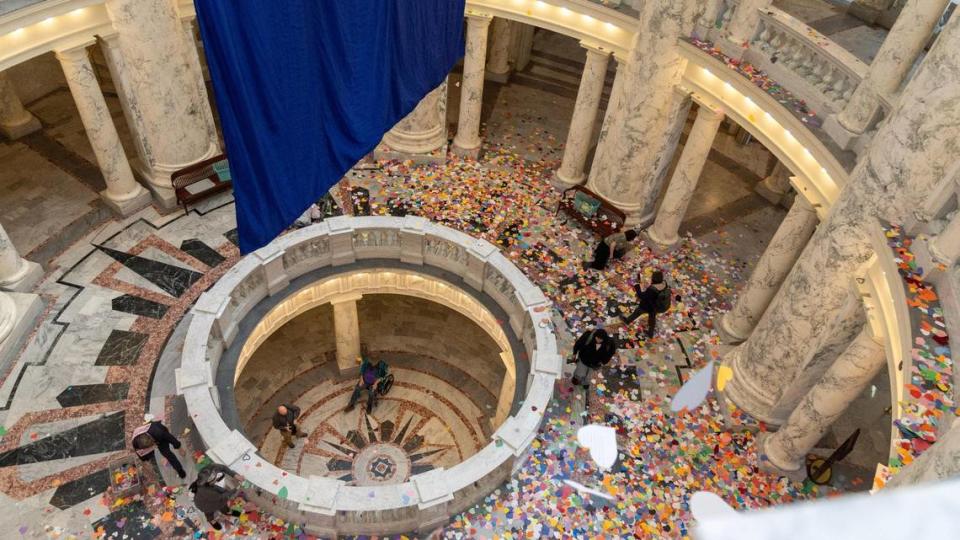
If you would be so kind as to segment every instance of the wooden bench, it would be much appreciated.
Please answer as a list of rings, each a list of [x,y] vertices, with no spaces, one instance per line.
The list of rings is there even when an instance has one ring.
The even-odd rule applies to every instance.
[[[610,203],[587,188],[582,186],[574,186],[562,192],[558,206],[557,213],[562,209],[568,215],[586,228],[596,233],[602,238],[621,230],[626,219],[625,214]]]
[[[188,209],[188,204],[194,203],[231,188],[232,184],[228,160],[224,154],[219,155],[199,162],[174,172],[171,177],[177,201],[183,206],[185,213]],[[201,186],[195,185],[208,180],[211,185]]]

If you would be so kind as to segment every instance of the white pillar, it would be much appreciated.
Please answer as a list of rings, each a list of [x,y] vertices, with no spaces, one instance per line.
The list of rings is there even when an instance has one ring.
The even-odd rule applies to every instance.
[[[181,24],[183,31],[187,54],[187,60],[199,94],[206,104],[201,109],[207,129],[207,137],[216,147],[216,153],[221,153],[219,139],[204,76],[194,29],[195,16],[181,17]]]
[[[356,294],[341,297],[331,301],[333,309],[337,364],[340,374],[344,376],[356,374],[360,368],[357,360],[361,355],[361,344],[357,303],[363,295]]]
[[[849,148],[856,136],[864,133],[870,126],[880,107],[880,96],[892,96],[900,86],[929,41],[934,29],[950,0],[908,0],[870,65],[866,76],[857,87],[843,110],[833,118],[829,118],[824,128],[843,148]]]
[[[467,26],[466,49],[464,58],[457,132],[453,142],[453,150],[458,154],[477,158],[482,141],[479,132],[482,102],[487,36],[491,18],[487,15],[467,15]]]
[[[447,84],[446,80],[436,88],[427,94],[410,113],[385,134],[381,144],[374,152],[375,159],[394,159],[411,160],[415,163],[423,163],[430,162],[437,163],[445,161],[447,138],[446,108],[447,96]]]
[[[42,276],[43,272],[39,264],[25,259],[21,257],[5,230],[0,225],[0,290],[23,292],[30,291]]]
[[[508,81],[510,73],[510,66],[509,62],[511,39],[511,30],[512,22],[506,19],[497,17],[493,19],[490,31],[490,42],[486,70],[486,78],[495,82],[504,83]]]
[[[886,362],[884,347],[882,341],[872,336],[866,327],[838,358],[789,416],[785,424],[769,437],[762,439],[761,452],[767,459],[766,464],[772,465],[775,470],[786,472],[796,472],[805,466],[805,456],[829,430],[831,426],[874,378]]]
[[[218,141],[212,138],[207,119],[211,117],[203,108],[209,108],[207,97],[199,91],[196,74],[190,59],[192,43],[186,43],[183,27],[177,16],[173,2],[165,0],[107,0],[105,4],[113,26],[117,31],[115,54],[122,56],[122,63],[117,68],[118,88],[127,93],[128,112],[133,116],[136,135],[142,139],[137,150],[146,150],[132,166],[145,179],[158,204],[165,208],[175,208],[176,201],[170,175],[177,170],[220,153]]]
[[[836,322],[841,306],[846,300],[850,281],[874,253],[870,230],[877,218],[903,224],[923,203],[956,161],[956,142],[960,137],[960,54],[960,17],[952,17],[945,27],[852,172],[825,220],[815,233],[760,321],[733,359],[734,376],[723,391],[724,396],[745,412],[762,421],[780,424],[786,419],[773,416],[773,408],[784,391],[806,367],[823,338]]]
[[[643,225],[652,221],[655,205],[680,134],[690,101],[677,92],[685,63],[678,50],[678,39],[690,34],[698,7],[693,0],[649,0],[641,3],[636,33],[633,39],[628,59],[618,65],[617,74],[587,185],[593,191],[625,212],[628,226]]]
[[[717,44],[721,51],[730,56],[739,59],[747,48],[757,29],[759,24],[761,10],[767,9],[772,4],[772,0],[740,0],[734,9],[733,15],[722,30],[722,36]]]
[[[149,193],[135,181],[133,174],[88,56],[87,47],[95,42],[91,38],[89,42],[56,52],[88,138],[107,187],[100,195],[108,206],[122,216],[127,216],[149,204],[151,199]]]
[[[13,140],[41,129],[41,125],[38,119],[24,107],[13,86],[4,72],[0,71],[0,133],[8,139]]]
[[[502,382],[495,414],[491,421],[492,430],[496,430],[510,414],[514,399],[516,386],[516,374],[505,370]]]
[[[700,105],[697,115],[657,213],[654,223],[647,231],[648,237],[661,246],[670,246],[679,241],[678,231],[712,147],[714,139],[724,116],[722,111],[712,109],[705,105]]]
[[[960,257],[960,212],[957,212],[942,231],[934,237],[929,240],[929,251],[936,261],[948,266],[953,266]]]
[[[561,165],[556,174],[557,182],[564,188],[583,183],[585,178],[584,167],[594,129],[610,56],[610,51],[582,42],[580,43],[586,50],[586,60],[568,133]]]
[[[514,32],[514,70],[521,71],[528,65],[531,59],[534,42],[534,34],[537,27],[527,24],[521,23],[514,21],[513,34]]]
[[[818,217],[813,207],[802,196],[798,196],[790,210],[784,218],[740,293],[732,310],[721,319],[719,331],[727,343],[738,343],[744,341],[755,327],[808,242],[818,223]]]
[[[778,160],[771,173],[755,186],[755,190],[757,193],[773,204],[779,204],[790,190],[790,170]]]

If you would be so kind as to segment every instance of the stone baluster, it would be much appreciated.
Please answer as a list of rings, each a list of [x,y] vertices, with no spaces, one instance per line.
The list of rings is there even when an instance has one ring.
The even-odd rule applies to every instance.
[[[953,266],[960,257],[960,212],[957,212],[942,231],[934,237],[928,240],[929,251],[936,261],[949,267]]]
[[[586,60],[568,133],[561,165],[556,174],[556,180],[562,189],[583,183],[584,179],[584,167],[594,129],[610,56],[610,51],[581,42],[586,51]]]
[[[38,119],[24,107],[13,86],[6,74],[0,70],[0,133],[8,139],[13,140],[41,129],[41,125]]]
[[[363,295],[353,294],[330,300],[333,308],[337,366],[341,376],[350,376],[359,372],[359,359],[362,351],[359,325],[358,304]]]
[[[149,204],[151,199],[149,193],[136,182],[94,71],[88,56],[87,47],[95,42],[91,41],[69,48],[56,51],[56,56],[60,62],[87,136],[107,187],[100,195],[108,206],[122,216],[127,216]]]
[[[39,264],[25,259],[20,255],[4,228],[0,225],[0,290],[23,292],[30,291],[41,277],[43,273]]]
[[[725,358],[735,374],[722,393],[727,399],[754,418],[779,425],[786,419],[773,413],[776,404],[785,391],[806,368],[823,338],[835,324],[848,294],[849,282],[873,255],[870,227],[875,227],[877,218],[902,223],[919,207],[955,161],[955,146],[960,135],[960,76],[960,17],[949,21],[852,172],[825,220],[819,227],[747,341]]]
[[[792,473],[802,470],[805,465],[805,457],[828,431],[831,426],[866,387],[886,364],[884,345],[865,328],[844,351],[793,411],[780,429],[768,437],[762,438],[760,451],[765,460],[761,459],[762,467],[772,469],[777,472]]]
[[[490,30],[490,42],[486,70],[486,79],[500,83],[507,83],[510,73],[510,65],[509,61],[511,38],[511,30],[512,22],[504,18],[496,17],[493,21]]]
[[[411,112],[386,133],[382,139],[386,148],[378,147],[374,153],[376,159],[392,159],[411,160],[416,163],[443,163],[446,158],[447,128],[446,118],[447,84],[446,80],[426,95]]]
[[[456,154],[477,158],[482,141],[479,134],[484,77],[484,70],[488,33],[491,17],[487,15],[471,15],[467,16],[467,35],[461,87],[458,127],[453,143],[453,150]]]
[[[640,4],[637,29],[627,61],[620,64],[588,181],[589,188],[625,212],[628,225],[642,225],[652,221],[654,208],[690,105],[690,100],[677,91],[684,65],[677,48],[677,39],[690,34],[697,9],[694,0],[651,0]]]
[[[933,31],[950,0],[908,0],[870,65],[866,76],[852,92],[846,105],[837,115],[829,117],[823,126],[826,132],[844,149],[851,148],[856,138],[867,131],[878,114],[882,96],[892,96],[900,86],[928,42]]]
[[[110,69],[121,92],[127,93],[125,112],[135,118],[130,123],[136,136],[143,139],[136,147],[144,153],[131,165],[145,180],[160,207],[171,209],[177,205],[170,174],[184,167],[213,156],[219,152],[219,142],[213,137],[207,119],[213,117],[202,110],[210,106],[206,96],[198,88],[197,75],[189,58],[192,53],[186,49],[194,46],[187,43],[173,3],[165,0],[107,0],[105,4],[108,15],[117,34],[112,43],[117,49],[107,57],[122,56],[122,62],[114,62]]]
[[[722,7],[723,9],[723,0],[706,0],[703,13],[697,23],[697,31],[701,34],[700,38],[706,38],[709,31],[716,28]]]
[[[701,104],[698,110],[696,118],[680,156],[653,224],[647,231],[648,237],[660,246],[671,246],[680,240],[678,231],[712,147],[715,136],[724,117],[723,112]]]
[[[729,22],[724,25],[723,35],[717,45],[725,54],[739,59],[756,32],[760,21],[761,10],[768,8],[773,0],[740,0],[733,12]]]
[[[738,343],[745,340],[756,325],[774,297],[816,228],[818,220],[815,210],[802,196],[798,196],[781,223],[739,295],[732,310],[721,319],[719,327],[721,335],[727,343]]]

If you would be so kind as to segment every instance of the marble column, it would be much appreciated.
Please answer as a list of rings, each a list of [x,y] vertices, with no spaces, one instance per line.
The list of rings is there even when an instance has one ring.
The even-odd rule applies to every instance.
[[[491,20],[489,15],[467,15],[467,32],[463,70],[457,131],[453,141],[453,150],[456,154],[474,158],[478,156],[482,141],[479,134],[484,78],[484,70],[488,32]]]
[[[850,148],[857,136],[867,131],[876,117],[880,107],[880,96],[893,96],[900,86],[929,41],[934,29],[950,0],[908,0],[897,20],[883,42],[869,68],[866,76],[857,87],[841,112],[827,120],[823,128],[844,148]]]
[[[534,41],[535,26],[514,21],[513,34],[514,49],[513,54],[514,70],[520,72],[530,63]]]
[[[684,217],[713,144],[714,139],[725,114],[721,111],[712,109],[705,105],[700,105],[695,120],[657,213],[654,223],[645,233],[654,242],[661,246],[672,246],[679,241],[679,227]]]
[[[24,107],[13,86],[6,74],[0,70],[0,133],[9,140],[13,140],[41,129],[41,125],[38,119]]]
[[[511,21],[499,17],[495,17],[490,28],[490,39],[486,70],[486,79],[500,83],[507,83],[510,73],[510,65],[509,61],[511,41]]]
[[[863,330],[866,323],[866,314],[860,294],[854,292],[853,284],[837,321],[806,367],[784,391],[773,407],[773,417],[778,418],[787,418],[813,386],[821,379],[827,370]]]
[[[690,34],[698,5],[692,0],[650,0],[640,4],[637,28],[627,60],[618,65],[617,74],[587,185],[593,191],[625,212],[628,225],[644,225],[652,221],[654,208],[682,128],[690,101],[677,91],[685,63],[678,51],[677,40]]]
[[[726,343],[739,343],[746,339],[757,324],[810,239],[818,223],[818,217],[813,207],[802,196],[798,196],[757,263],[750,277],[737,297],[735,305],[720,321],[720,333]]]
[[[446,80],[436,88],[427,94],[413,110],[384,135],[382,143],[374,152],[375,160],[390,159],[411,160],[415,163],[441,163],[445,161],[447,140],[446,106],[447,98],[447,84]]]
[[[556,174],[556,180],[562,189],[583,183],[585,178],[584,167],[593,134],[605,80],[610,51],[581,42],[586,51],[586,60],[568,133],[561,165]]]
[[[767,458],[766,465],[772,465],[776,470],[789,473],[801,470],[805,465],[805,457],[828,431],[831,426],[866,387],[886,364],[885,352],[882,340],[874,337],[868,328],[864,328],[833,364],[793,411],[780,429],[762,440],[760,453]]]
[[[109,18],[118,34],[113,43],[118,49],[107,56],[120,55],[123,63],[113,66],[120,91],[127,93],[127,112],[135,117],[131,123],[137,136],[142,139],[137,150],[146,150],[133,165],[136,172],[146,180],[146,184],[162,208],[171,209],[177,205],[170,175],[177,170],[219,153],[219,142],[213,137],[207,119],[213,117],[203,110],[210,107],[207,98],[199,89],[194,64],[190,59],[192,44],[187,42],[173,3],[166,0],[107,0],[105,4]]]
[[[88,43],[84,43],[70,48],[56,51],[56,56],[60,63],[91,146],[107,187],[100,195],[108,206],[122,216],[127,216],[149,204],[151,199],[150,194],[136,182],[94,71],[88,56],[87,47],[95,42],[91,39]]]
[[[722,36],[717,45],[725,54],[739,59],[747,48],[759,25],[760,12],[772,5],[772,0],[739,0],[730,19],[722,30]]]
[[[361,345],[357,302],[361,299],[361,294],[344,296],[331,301],[333,309],[337,364],[340,374],[344,376],[353,375],[359,371],[359,359],[361,355]]]
[[[791,189],[790,179],[791,171],[778,160],[770,174],[764,178],[761,182],[756,185],[755,190],[757,193],[773,204],[780,204],[784,197]]]
[[[929,251],[936,261],[949,267],[954,265],[960,257],[960,212],[957,212],[942,231],[928,241]]]
[[[200,108],[203,115],[207,131],[207,137],[216,147],[216,153],[221,153],[217,129],[209,99],[206,82],[200,57],[196,35],[194,29],[195,16],[181,17],[181,26],[183,31],[187,54],[187,59],[198,93],[205,102],[205,106]]]
[[[710,31],[716,28],[718,18],[720,14],[720,10],[723,5],[723,0],[706,0],[701,16],[696,24],[696,29],[701,39],[707,39]]]
[[[960,475],[960,419],[954,419],[950,428],[944,433],[939,436],[937,442],[911,463],[903,467],[887,484],[886,488],[894,488],[942,480]]]
[[[4,229],[0,225],[0,290],[23,292],[30,291],[42,276],[43,272],[39,264],[22,258]]]
[[[902,224],[925,200],[955,162],[960,131],[960,57],[960,17],[953,17],[947,24],[850,175],[840,194],[749,338],[729,361],[734,369],[734,376],[723,392],[725,397],[755,418],[780,424],[784,419],[774,417],[772,408],[788,386],[803,372],[819,345],[821,336],[828,335],[846,299],[850,281],[873,255],[870,228],[878,226],[876,218]]]

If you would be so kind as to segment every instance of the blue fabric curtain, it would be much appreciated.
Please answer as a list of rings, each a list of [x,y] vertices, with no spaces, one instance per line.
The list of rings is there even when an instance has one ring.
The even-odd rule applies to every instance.
[[[268,243],[335,184],[355,163],[374,148],[385,132],[412,110],[424,95],[440,84],[463,53],[463,0],[196,0],[197,14],[221,120],[234,186],[240,248],[244,254]]]

